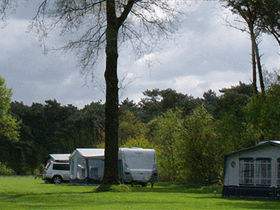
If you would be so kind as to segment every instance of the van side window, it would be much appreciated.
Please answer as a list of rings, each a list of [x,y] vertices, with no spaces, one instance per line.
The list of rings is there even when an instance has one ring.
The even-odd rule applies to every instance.
[[[70,170],[69,165],[70,164],[53,164],[53,169],[56,170],[68,170],[69,171]]]

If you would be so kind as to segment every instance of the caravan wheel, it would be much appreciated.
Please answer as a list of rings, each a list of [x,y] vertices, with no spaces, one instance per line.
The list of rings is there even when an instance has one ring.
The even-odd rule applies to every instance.
[[[142,183],[142,187],[147,187],[147,183]]]
[[[52,180],[54,184],[55,183],[56,184],[60,184],[62,182],[62,178],[59,176],[54,176]]]

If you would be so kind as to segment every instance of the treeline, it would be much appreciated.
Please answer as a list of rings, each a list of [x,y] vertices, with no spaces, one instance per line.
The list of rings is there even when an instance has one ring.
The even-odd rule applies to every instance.
[[[171,89],[161,90],[157,89],[144,91],[144,97],[137,104],[128,99],[121,102],[119,109],[119,147],[132,147],[155,148],[157,153],[160,181],[177,181],[197,183],[216,183],[221,181],[223,162],[223,156],[227,153],[246,147],[254,145],[261,141],[280,138],[280,86],[276,77],[277,82],[270,82],[264,94],[253,95],[253,85],[241,83],[235,87],[220,89],[221,95],[217,96],[212,90],[205,92],[202,98],[197,98],[177,92]],[[49,153],[71,153],[75,148],[104,147],[104,105],[100,102],[93,102],[81,109],[71,105],[63,106],[55,100],[47,100],[44,104],[34,103],[30,106],[25,105],[21,102],[11,102],[10,114],[20,122],[20,137],[18,141],[7,141],[3,144],[2,139],[1,147],[0,162],[5,163],[18,174],[24,174],[33,173],[34,169],[42,167]]]

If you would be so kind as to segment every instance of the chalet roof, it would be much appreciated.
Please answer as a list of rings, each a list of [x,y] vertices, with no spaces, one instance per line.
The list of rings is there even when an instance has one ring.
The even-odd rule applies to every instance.
[[[254,149],[258,147],[262,147],[268,145],[276,146],[280,146],[280,141],[278,140],[271,140],[267,141],[263,141],[259,143],[254,146],[249,147],[241,149],[225,155],[225,157],[227,157],[231,155],[246,151],[248,151]]]

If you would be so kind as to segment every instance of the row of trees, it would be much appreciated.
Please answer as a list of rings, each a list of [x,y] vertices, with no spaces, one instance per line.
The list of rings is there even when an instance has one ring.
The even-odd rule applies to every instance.
[[[156,148],[161,181],[177,180],[194,183],[220,182],[222,177],[223,155],[241,148],[251,146],[260,141],[280,138],[280,110],[279,106],[280,88],[278,75],[270,75],[271,81],[266,91],[266,96],[260,95],[253,95],[253,86],[242,83],[236,86],[220,90],[220,96],[211,90],[204,93],[202,98],[195,98],[175,91],[171,89],[161,90],[157,89],[144,91],[144,98],[137,104],[127,99],[120,104],[119,113],[119,147],[131,147]],[[44,104],[34,103],[30,106],[25,105],[21,102],[11,102],[10,116],[16,126],[21,126],[18,130],[20,134],[14,133],[15,138],[8,141],[3,133],[1,133],[1,146],[6,148],[0,157],[2,162],[6,163],[19,174],[30,173],[44,163],[48,153],[71,153],[75,148],[90,147],[104,147],[105,123],[104,117],[105,113],[104,104],[97,102],[93,102],[82,109],[79,109],[72,105],[62,106],[55,100],[47,100]]]

